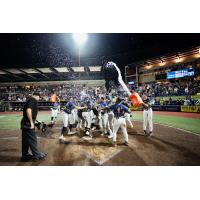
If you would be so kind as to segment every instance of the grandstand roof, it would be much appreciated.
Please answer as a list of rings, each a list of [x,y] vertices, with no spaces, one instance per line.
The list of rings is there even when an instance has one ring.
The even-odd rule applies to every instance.
[[[132,66],[131,65],[137,66],[141,69],[142,68],[147,70],[150,69],[158,67],[162,67],[179,64],[182,63],[193,61],[199,59],[200,59],[200,46],[197,46],[192,48],[180,51],[176,51],[172,53],[166,54],[159,56],[147,59],[137,62],[128,65]]]
[[[0,71],[0,82],[10,82],[37,81],[50,81],[65,80],[90,79],[102,79],[102,77],[101,66],[90,66],[86,67],[83,66],[79,67],[51,67],[39,68],[41,67],[23,68],[19,67],[13,68],[1,68]]]

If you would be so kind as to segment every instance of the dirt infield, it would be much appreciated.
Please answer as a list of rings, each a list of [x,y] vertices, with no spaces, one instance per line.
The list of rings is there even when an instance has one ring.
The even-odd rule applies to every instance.
[[[41,150],[48,153],[47,159],[42,161],[20,162],[21,140],[20,131],[10,131],[0,130],[0,165],[35,166],[53,166],[76,165],[102,165],[104,166],[109,165],[113,166],[140,165],[138,166],[148,165],[200,165],[200,137],[180,130],[160,125],[154,125],[154,137],[147,137],[143,135],[141,122],[134,122],[134,129],[129,131],[129,146],[127,147],[123,145],[123,138],[121,133],[118,134],[118,147],[112,147],[107,138],[103,137],[96,131],[93,139],[86,141],[78,135],[68,136],[66,138],[66,143],[60,143],[58,139],[61,128],[61,124],[59,121],[53,129],[49,130],[49,134],[45,137],[38,133],[38,145]]]

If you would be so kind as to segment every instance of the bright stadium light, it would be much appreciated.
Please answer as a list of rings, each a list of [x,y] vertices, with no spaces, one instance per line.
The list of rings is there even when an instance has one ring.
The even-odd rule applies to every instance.
[[[82,46],[87,40],[88,38],[88,34],[86,33],[74,33],[73,36],[74,41],[76,42],[78,46]]]
[[[78,47],[78,54],[79,68],[80,66],[80,47],[84,45],[84,42],[85,44],[88,38],[88,34],[86,33],[73,33],[73,38],[76,43]]]

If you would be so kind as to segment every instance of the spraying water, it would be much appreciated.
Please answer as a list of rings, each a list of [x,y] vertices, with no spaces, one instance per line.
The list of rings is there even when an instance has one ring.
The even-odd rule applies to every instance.
[[[137,92],[134,91],[132,94],[124,82],[122,78],[121,72],[120,70],[114,62],[108,62],[106,65],[105,71],[106,70],[107,70],[109,74],[110,72],[110,78],[109,76],[106,80],[106,82],[108,82],[112,80],[116,80],[116,74],[117,76],[117,80],[122,87],[124,91],[126,91],[133,105],[137,107],[142,106],[147,107],[147,106],[143,101]]]
[[[124,82],[122,78],[121,72],[117,65],[113,62],[109,62],[106,64],[106,68],[107,66],[108,68],[114,66],[118,74],[118,81],[122,87],[127,93],[130,97],[131,93],[130,91]]]

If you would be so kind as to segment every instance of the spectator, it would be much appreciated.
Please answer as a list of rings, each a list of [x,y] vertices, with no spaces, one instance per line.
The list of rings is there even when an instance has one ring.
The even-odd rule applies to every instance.
[[[22,99],[24,103],[26,100],[26,96],[23,96],[23,99]]]

